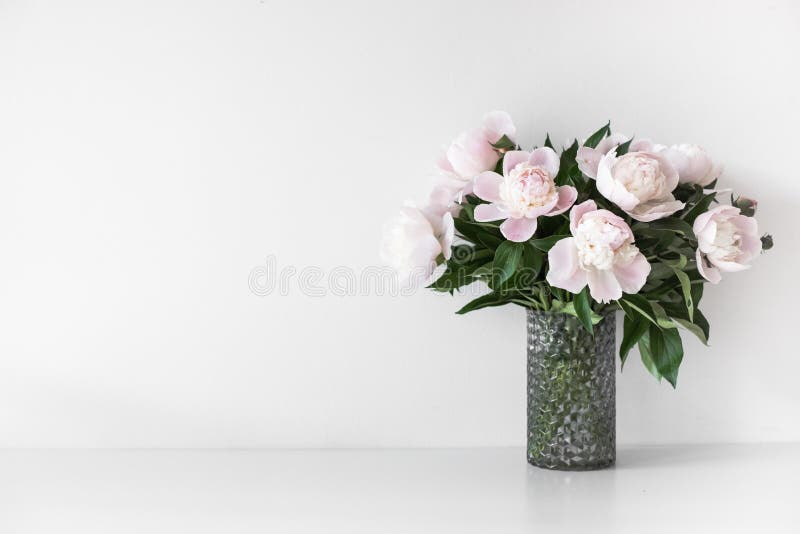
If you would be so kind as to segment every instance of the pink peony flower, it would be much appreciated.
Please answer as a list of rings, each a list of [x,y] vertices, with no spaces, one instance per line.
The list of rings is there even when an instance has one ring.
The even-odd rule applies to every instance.
[[[722,165],[715,165],[706,151],[701,146],[690,144],[680,144],[670,146],[663,151],[663,155],[667,158],[678,173],[680,183],[692,183],[704,186],[708,185],[720,176],[722,169]]]
[[[441,213],[430,207],[421,210],[410,206],[402,207],[399,214],[384,227],[384,233],[380,252],[382,260],[396,271],[402,284],[407,285],[417,285],[427,280],[432,275],[440,255],[447,259],[451,257],[451,249],[454,237],[454,224],[452,214],[448,211]]]
[[[611,150],[599,161],[596,183],[598,191],[606,198],[614,203],[636,220],[647,222],[666,217],[683,208],[684,204],[673,197],[672,192],[678,185],[678,174],[669,162],[661,153],[649,152],[630,152],[620,157],[616,156],[615,150]]]
[[[500,158],[500,153],[490,145],[500,140],[504,135],[513,140],[516,134],[516,129],[510,117],[506,112],[494,111],[485,115],[482,126],[462,133],[447,147],[444,155],[438,163],[438,184],[453,191],[454,198],[471,192],[470,188],[473,178],[481,172],[494,169]]]
[[[576,161],[581,172],[591,178],[596,178],[599,164],[603,156],[620,145],[628,141],[630,137],[624,134],[617,133],[606,137],[601,140],[594,149],[583,145],[577,150]],[[652,151],[657,152],[659,148],[663,148],[663,145],[654,145],[649,139],[642,139],[640,140],[634,140],[629,147],[629,151]]]
[[[570,229],[573,237],[562,239],[551,248],[548,254],[549,270],[545,279],[551,286],[558,287],[577,294],[588,284],[591,297],[596,301],[604,303],[619,299],[623,293],[637,293],[644,285],[651,268],[645,257],[634,244],[634,235],[623,219],[607,210],[598,209],[594,201],[588,200],[573,208],[570,214]]]
[[[571,208],[577,197],[577,190],[571,186],[556,186],[554,181],[559,169],[559,157],[551,148],[543,147],[530,152],[522,151],[511,151],[506,153],[503,162],[503,176],[491,171],[483,172],[476,177],[474,185],[474,193],[480,198],[491,203],[478,205],[474,211],[475,220],[480,222],[504,220],[500,227],[502,234],[511,241],[520,242],[526,241],[534,235],[537,225],[537,218],[542,215],[551,216],[560,214]]]
[[[759,253],[762,247],[758,232],[757,221],[753,218],[742,215],[738,207],[720,205],[698,216],[695,220],[693,229],[698,240],[698,247],[696,258],[698,270],[705,279],[714,284],[720,281],[722,272],[735,272],[750,268],[749,264]]]
[[[621,134],[614,134],[602,139],[595,148],[584,146],[579,147],[576,157],[576,161],[580,170],[586,175],[592,178],[596,178],[599,163],[602,157],[610,151],[628,140],[628,136]]]

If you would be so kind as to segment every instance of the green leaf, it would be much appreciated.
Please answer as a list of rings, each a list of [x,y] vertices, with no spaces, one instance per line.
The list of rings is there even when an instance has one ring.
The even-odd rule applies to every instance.
[[[701,327],[685,319],[674,317],[672,319],[684,328],[696,336],[704,345],[708,346],[708,341],[704,331]]]
[[[555,313],[562,313],[578,317],[574,302],[567,302],[565,303],[559,300],[553,299],[550,312],[551,311]],[[597,325],[604,317],[593,311],[591,313],[591,321],[592,325]]]
[[[699,308],[695,307],[693,321],[689,321],[688,312],[685,307],[678,304],[669,304],[665,303],[664,307],[667,312],[674,322],[688,330],[698,337],[700,341],[707,345],[708,343],[710,329],[709,324]]]
[[[574,139],[573,144],[563,150],[560,156],[560,162],[559,171],[555,179],[556,185],[569,185],[572,180],[571,170],[578,167],[575,160],[579,146],[578,141]]]
[[[710,325],[705,317],[699,309],[695,309],[694,324],[698,325],[702,330],[704,334],[706,340],[710,339]],[[694,301],[697,302],[697,300]]]
[[[548,133],[544,142],[544,146],[549,148],[554,149],[554,148]]]
[[[454,219],[454,225],[457,232],[465,238],[473,242],[479,242],[477,235],[478,230],[479,232],[480,227],[473,225],[467,221],[462,219],[459,217]]]
[[[667,218],[646,223],[646,225],[653,229],[660,230],[669,230],[681,234],[688,238],[693,239],[695,238],[694,232],[691,225],[690,225],[684,220],[674,217]],[[638,222],[637,226],[643,224]]]
[[[646,318],[654,325],[658,326],[658,322],[650,302],[645,298],[640,295],[634,294],[624,294],[622,298],[618,300],[626,314],[628,314],[628,310],[625,310],[624,306],[628,306],[642,314]]]
[[[464,285],[471,283],[474,279],[473,272],[484,264],[490,261],[494,255],[494,251],[483,248],[477,248],[470,245],[460,244],[453,247],[451,257],[446,263],[447,267],[437,279],[427,287],[440,292],[448,292],[452,294],[454,290]]]
[[[627,154],[629,150],[631,144],[633,140],[633,136],[632,138],[625,142],[619,145],[616,149],[616,154],[618,157]]]
[[[677,326],[667,314],[665,310],[659,303],[652,301],[649,303],[654,313],[656,320],[656,325],[661,328],[677,328]]]
[[[716,194],[709,194],[702,198],[682,216],[682,219],[689,224],[692,224],[699,215],[707,211],[712,202],[714,201]]]
[[[660,329],[651,325],[649,329],[649,349],[652,360],[660,375],[667,379],[673,387],[676,387],[678,371],[680,365],[683,357],[683,349],[679,333],[674,329]]]
[[[589,295],[589,290],[587,285],[580,293],[576,294],[573,300],[576,314],[578,318],[585,328],[593,335],[592,313],[591,304],[591,299]]]
[[[471,204],[467,203],[462,203],[461,208],[462,214],[460,214],[462,218],[467,220],[470,222],[474,222],[474,212],[476,205]]]
[[[518,291],[528,298],[531,290],[532,290],[541,270],[544,260],[544,254],[526,242],[522,247],[523,251],[521,260],[516,271],[511,278],[500,286],[495,286],[494,289],[503,291],[504,293],[510,291]]]
[[[688,262],[686,256],[681,254],[677,260],[665,263],[671,267],[681,286],[684,301],[688,314],[689,321],[693,321],[694,305],[694,301],[692,293],[692,286],[690,278],[684,270]]]
[[[503,150],[508,150],[516,148],[516,143],[507,136],[503,135],[499,140],[491,144],[492,147]]]
[[[533,239],[529,241],[531,245],[544,252],[548,252],[556,243],[562,239],[570,237],[569,235],[553,235],[548,237],[539,239]]]
[[[523,248],[522,244],[510,241],[505,241],[499,245],[495,254],[494,262],[495,274],[493,281],[494,285],[499,285],[508,279],[513,275],[522,256]]]
[[[610,133],[610,120],[606,125],[601,128],[594,133],[584,142],[584,146],[595,148],[600,141]]]
[[[562,151],[561,157],[561,161],[562,165],[567,162],[571,161],[574,162],[579,148],[579,144],[576,138],[571,145]]]
[[[528,281],[526,285],[532,285],[541,271],[544,260],[544,254],[539,250],[528,243],[526,243],[524,247],[521,268],[522,266],[523,275]]]
[[[671,277],[674,273],[671,267],[664,263],[661,262],[651,263],[651,270],[647,278],[648,281],[654,281],[666,279]]]
[[[641,337],[638,343],[641,359],[648,372],[660,381],[662,377],[657,368],[653,359],[650,348],[649,333],[648,329]]]
[[[495,250],[505,241],[501,238],[493,235],[487,232],[482,230],[478,230],[475,234],[477,241],[485,246],[490,249]]]
[[[624,314],[623,333],[623,338],[621,344],[619,353],[621,361],[623,367],[629,352],[639,341],[642,336],[648,329],[650,325],[649,321],[638,313],[631,316]]]
[[[703,283],[692,284],[692,296],[696,309],[699,304],[703,295],[704,286],[706,281],[703,278]]]
[[[472,276],[476,278],[490,278],[493,272],[494,266],[492,261],[484,264],[479,267],[473,271]]]
[[[689,316],[689,320],[693,322],[694,306],[691,291],[691,282],[687,274],[683,271],[677,268],[673,267],[673,269],[681,285],[684,300]]]
[[[508,302],[505,296],[493,292],[474,299],[467,304],[455,313],[459,314],[464,314],[482,308],[502,305]]]

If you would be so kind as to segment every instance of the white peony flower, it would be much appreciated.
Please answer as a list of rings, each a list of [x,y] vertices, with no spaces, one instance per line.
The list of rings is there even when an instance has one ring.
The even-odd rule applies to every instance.
[[[684,204],[673,197],[672,192],[678,185],[678,174],[669,162],[661,153],[645,152],[630,152],[617,158],[615,150],[611,150],[599,161],[596,183],[598,191],[606,198],[614,203],[636,220],[647,222],[666,217],[683,208]]]
[[[380,254],[382,259],[397,272],[400,282],[405,285],[418,285],[429,279],[435,268],[440,255],[445,259],[449,259],[454,237],[454,224],[452,215],[448,210],[440,214],[436,208],[419,209],[411,206],[402,207],[398,215],[385,226]]]
[[[706,150],[699,146],[694,144],[678,144],[666,148],[662,153],[667,158],[678,173],[680,183],[692,183],[704,186],[708,185],[720,176],[722,169],[722,165],[715,165]]]

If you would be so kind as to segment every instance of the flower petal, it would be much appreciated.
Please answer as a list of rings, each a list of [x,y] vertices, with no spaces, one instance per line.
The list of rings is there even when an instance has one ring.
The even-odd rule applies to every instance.
[[[751,265],[737,262],[735,261],[728,261],[717,259],[710,255],[707,255],[706,258],[710,264],[718,269],[723,272],[738,272],[746,270],[751,268]]]
[[[528,218],[532,218],[534,219],[544,215],[549,215],[555,208],[557,204],[559,199],[558,195],[554,195],[551,200],[549,200],[547,204],[541,206],[529,207],[524,211],[524,216]]]
[[[482,129],[474,129],[463,133],[456,138],[447,149],[446,157],[455,173],[469,180],[481,172],[493,169],[500,157],[488,141]]]
[[[538,165],[544,167],[553,178],[558,174],[560,163],[559,157],[554,150],[548,147],[541,147],[532,151],[529,158],[529,163],[533,165]]]
[[[717,268],[706,264],[704,256],[699,249],[696,253],[696,260],[698,271],[706,280],[713,284],[718,284],[721,279],[721,274]]]
[[[509,214],[501,210],[497,204],[491,203],[493,204],[481,204],[477,206],[474,211],[474,217],[477,222],[486,222],[507,219]]]
[[[591,178],[596,179],[599,163],[603,155],[599,150],[581,145],[577,152],[576,159],[578,166],[582,173]]]
[[[574,238],[567,238],[557,241],[554,246],[548,251],[548,262],[549,268],[546,278],[547,282],[552,286],[561,288],[573,293],[578,293],[586,286],[587,282],[586,272],[580,268],[578,260],[578,253]]]
[[[615,133],[604,138],[598,142],[595,149],[602,155],[606,154],[612,149],[616,148],[621,144],[629,140],[631,138],[625,134]]]
[[[473,191],[475,195],[484,200],[491,202],[495,202],[500,200],[499,195],[499,188],[503,181],[503,177],[496,173],[491,171],[487,171],[479,174],[474,181]]]
[[[576,189],[572,186],[560,186],[557,191],[558,195],[558,199],[556,205],[546,214],[549,216],[557,215],[565,212],[574,204],[578,194]]]
[[[650,152],[647,154],[659,161],[659,167],[665,176],[665,185],[667,190],[671,192],[676,188],[679,182],[679,176],[677,171],[668,158],[662,153]]]
[[[652,200],[646,203],[640,204],[636,206],[631,210],[625,210],[631,217],[639,221],[645,222],[649,222],[666,217],[683,208],[685,204],[675,199],[671,196],[666,199]]]
[[[651,270],[651,267],[642,253],[638,253],[628,264],[618,264],[613,267],[613,272],[620,286],[625,293],[634,294],[638,293],[644,285]]]
[[[483,129],[487,138],[490,143],[495,143],[501,139],[504,134],[511,139],[514,139],[516,132],[516,128],[509,114],[504,111],[493,111],[486,114],[483,119]]]
[[[610,270],[598,270],[594,269],[587,272],[587,279],[591,296],[596,302],[605,303],[619,299],[622,295],[622,289],[614,273]]]
[[[601,158],[598,168],[596,182],[596,186],[600,194],[624,210],[630,210],[636,207],[639,203],[638,198],[627,190],[623,185],[613,178],[612,169],[616,161],[615,149]]]
[[[530,153],[526,151],[509,151],[505,153],[503,161],[503,172],[504,176],[508,176],[513,168],[520,163],[525,162],[529,159]]]
[[[709,253],[715,248],[714,241],[717,230],[717,224],[715,220],[710,220],[702,227],[703,228],[695,233],[698,240],[698,249],[704,253]]]
[[[524,242],[530,239],[535,233],[537,226],[537,222],[535,218],[517,218],[519,219],[509,218],[500,225],[500,231],[508,240],[516,242]]]
[[[442,218],[442,234],[439,239],[442,250],[443,257],[447,260],[450,259],[452,251],[452,246],[454,239],[455,230],[453,217],[451,213],[447,211]]]
[[[574,235],[577,227],[584,214],[590,212],[597,210],[597,204],[592,200],[587,200],[582,203],[574,206],[570,213],[570,229],[572,234]]]
[[[663,151],[667,148],[665,145],[653,143],[652,139],[645,138],[640,139],[634,139],[631,144],[629,148],[629,152],[639,152],[658,153]]]

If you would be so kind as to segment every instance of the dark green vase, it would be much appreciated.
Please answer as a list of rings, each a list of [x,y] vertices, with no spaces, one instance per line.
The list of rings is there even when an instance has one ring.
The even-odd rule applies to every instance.
[[[615,317],[613,313],[607,315],[595,326],[593,337],[573,315],[528,310],[528,438],[527,453],[529,463],[542,468],[565,470],[592,470],[610,466],[615,461]]]

